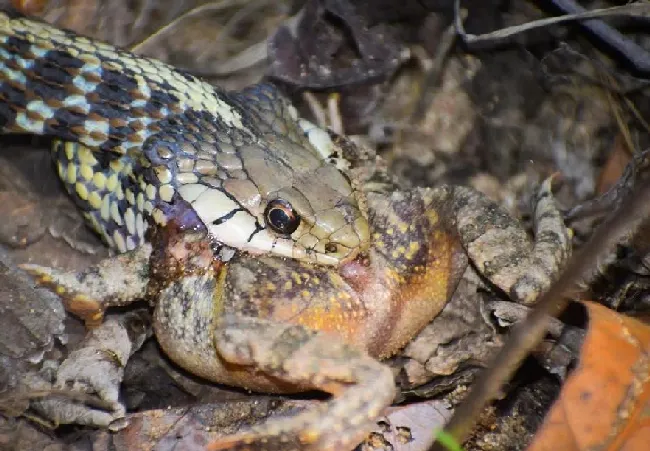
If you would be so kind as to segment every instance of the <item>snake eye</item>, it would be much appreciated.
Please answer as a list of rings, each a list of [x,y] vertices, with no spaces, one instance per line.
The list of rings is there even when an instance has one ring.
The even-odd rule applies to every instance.
[[[297,229],[300,223],[300,217],[288,201],[280,199],[275,199],[268,204],[265,210],[264,215],[267,225],[276,232],[282,234],[289,235]]]

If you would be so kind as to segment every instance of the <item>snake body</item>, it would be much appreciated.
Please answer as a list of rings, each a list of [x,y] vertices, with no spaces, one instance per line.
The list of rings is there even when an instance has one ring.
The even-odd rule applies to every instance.
[[[0,130],[5,133],[27,133],[54,137],[53,156],[60,177],[91,226],[100,233],[108,245],[122,252],[132,250],[145,240],[147,228],[185,219],[176,217],[179,203],[188,204],[216,241],[226,249],[241,250],[257,254],[267,253],[332,265],[353,257],[368,244],[368,224],[356,191],[330,159],[334,145],[324,132],[298,118],[295,108],[270,84],[263,83],[235,92],[225,91],[160,61],[143,57],[38,21],[0,12]]]

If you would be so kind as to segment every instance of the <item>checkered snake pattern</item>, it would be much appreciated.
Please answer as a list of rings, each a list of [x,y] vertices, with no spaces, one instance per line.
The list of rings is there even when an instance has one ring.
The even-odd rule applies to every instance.
[[[4,133],[26,133],[54,137],[53,158],[62,181],[91,226],[98,231],[108,245],[121,252],[133,249],[145,239],[147,227],[166,225],[171,219],[186,227],[199,220],[224,249],[241,250],[256,254],[272,254],[332,265],[353,257],[369,243],[367,219],[356,190],[331,160],[337,149],[326,133],[298,117],[295,108],[271,85],[264,82],[236,92],[225,91],[157,60],[143,57],[35,20],[0,11],[0,130]]]

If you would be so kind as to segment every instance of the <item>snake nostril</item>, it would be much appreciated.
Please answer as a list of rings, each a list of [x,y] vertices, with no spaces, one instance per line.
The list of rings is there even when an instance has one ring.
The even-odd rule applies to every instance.
[[[338,249],[337,245],[334,243],[330,243],[332,242],[328,243],[327,243],[324,248],[326,253],[336,253]]]

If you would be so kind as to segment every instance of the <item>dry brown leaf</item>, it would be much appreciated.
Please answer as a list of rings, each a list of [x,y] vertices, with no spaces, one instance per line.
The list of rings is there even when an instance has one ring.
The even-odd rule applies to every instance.
[[[582,451],[597,449],[611,451],[615,450],[636,451],[649,450],[650,443],[650,326],[633,318],[624,316],[595,303],[584,302],[589,314],[590,323],[581,352],[581,358],[579,364],[564,385],[558,398],[551,409],[528,451],[549,451],[553,450]]]

